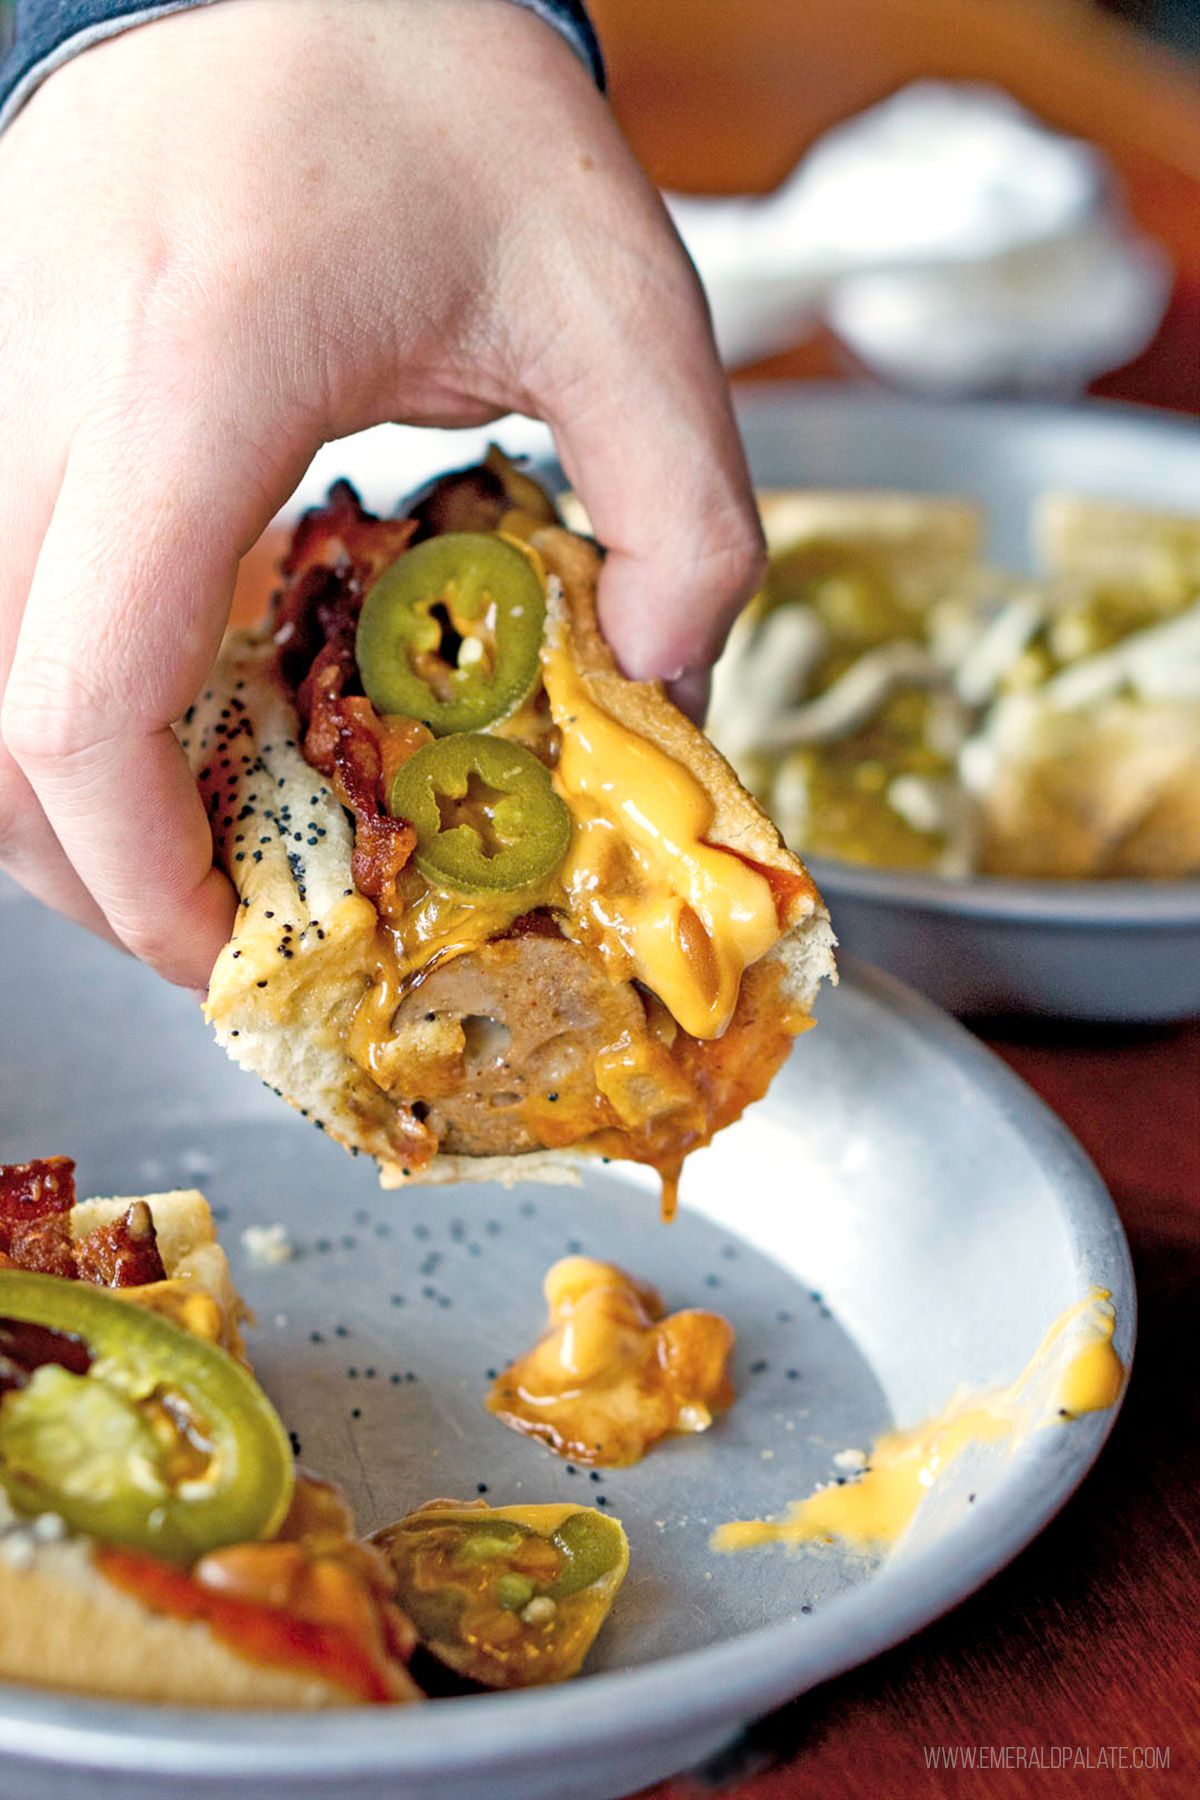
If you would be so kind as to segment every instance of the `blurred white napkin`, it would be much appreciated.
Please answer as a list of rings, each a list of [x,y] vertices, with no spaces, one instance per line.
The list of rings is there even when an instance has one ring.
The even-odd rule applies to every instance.
[[[922,82],[828,132],[780,189],[763,199],[667,199],[707,288],[722,356],[730,366],[794,342],[825,316],[864,364],[899,385],[951,392],[1072,390],[1137,353],[1157,328],[1170,288],[1169,268],[1159,247],[1135,235],[1121,211],[1104,158],[1093,146],[1052,133],[1001,92],[981,86]],[[356,439],[353,460],[365,504],[383,509],[439,471],[476,461],[495,440],[511,454],[547,459],[554,451],[547,427],[514,415],[478,430],[447,431],[380,425]],[[292,504],[317,504],[344,466],[346,451],[336,442],[318,454]]]
[[[668,197],[668,204],[708,291],[721,354],[730,365],[793,342],[824,315],[865,364],[903,385],[957,391],[1076,388],[1143,349],[1161,320],[1170,288],[1170,269],[1159,247],[1136,235],[1122,211],[1105,159],[1095,147],[1050,131],[1000,91],[975,85],[920,82],[828,132],[776,192],[762,199]]]

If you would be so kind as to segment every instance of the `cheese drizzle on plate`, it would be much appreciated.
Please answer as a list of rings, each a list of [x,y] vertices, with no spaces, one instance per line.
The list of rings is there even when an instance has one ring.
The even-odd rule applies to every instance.
[[[1116,1317],[1107,1290],[1094,1288],[1053,1322],[1033,1358],[1012,1384],[994,1391],[958,1393],[938,1415],[912,1428],[885,1433],[872,1447],[858,1477],[822,1487],[803,1501],[793,1503],[785,1519],[730,1522],[717,1528],[711,1540],[714,1550],[729,1552],[780,1542],[794,1546],[839,1543],[856,1550],[869,1551],[894,1546],[912,1522],[922,1502],[952,1466],[971,1447],[1009,1439],[1010,1447],[1029,1430],[1114,1406],[1123,1389],[1126,1372],[1111,1344]]]

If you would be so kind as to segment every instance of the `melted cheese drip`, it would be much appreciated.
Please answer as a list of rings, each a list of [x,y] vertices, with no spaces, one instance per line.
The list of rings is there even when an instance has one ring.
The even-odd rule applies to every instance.
[[[1106,1290],[1092,1289],[1089,1295],[1064,1312],[1050,1328],[1030,1363],[1012,1385],[994,1392],[959,1394],[940,1415],[910,1430],[887,1432],[873,1445],[860,1478],[820,1489],[804,1501],[793,1503],[785,1519],[742,1521],[720,1525],[711,1538],[712,1549],[729,1552],[779,1541],[795,1545],[839,1541],[857,1550],[873,1550],[894,1544],[908,1527],[925,1496],[966,1449],[1021,1433],[1033,1425],[1112,1407],[1122,1392],[1125,1371],[1111,1344],[1116,1317]],[[1077,1343],[1050,1384],[1048,1405],[1046,1378],[1062,1360],[1062,1345],[1068,1337]]]
[[[375,949],[375,971],[355,1009],[345,1035],[345,1047],[348,1055],[386,1091],[391,1085],[392,1072],[389,1068],[388,1053],[393,1044],[392,1022],[403,991],[401,972],[391,937],[381,927],[377,934]]]
[[[614,720],[592,700],[553,629],[542,652],[544,681],[554,721],[562,730],[562,752],[554,779],[576,822],[574,842],[561,876],[572,915],[605,957],[616,980],[636,974],[659,996],[686,1031],[703,1040],[721,1035],[733,1013],[743,970],[764,955],[778,937],[777,914],[768,882],[731,852],[703,842],[714,815],[708,792],[677,759]]]
[[[664,1436],[705,1431],[734,1398],[727,1367],[735,1343],[731,1326],[718,1315],[691,1309],[667,1316],[657,1290],[615,1266],[576,1254],[556,1262],[543,1280],[550,1327],[537,1345],[496,1379],[487,1406],[514,1429],[538,1436],[559,1454],[579,1462],[619,1466],[635,1462]]]

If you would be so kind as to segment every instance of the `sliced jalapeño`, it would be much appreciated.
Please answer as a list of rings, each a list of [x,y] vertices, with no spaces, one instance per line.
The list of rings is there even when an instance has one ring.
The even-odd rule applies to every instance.
[[[478,729],[509,715],[525,697],[536,678],[545,619],[545,599],[541,577],[531,558],[506,538],[490,533],[452,532],[426,539],[404,553],[386,569],[365,597],[357,629],[356,655],[363,686],[377,712],[407,715],[420,719],[439,736]]]
[[[527,889],[552,874],[562,861],[570,845],[571,823],[567,806],[553,788],[549,771],[530,751],[501,737],[479,734],[459,734],[426,745],[401,764],[390,788],[389,809],[394,817],[410,821],[416,832],[415,865],[429,883],[472,898]]]
[[[94,1538],[147,1551],[168,1560],[191,1562],[213,1548],[270,1536],[285,1517],[293,1491],[294,1463],[287,1435],[270,1402],[245,1368],[228,1354],[160,1315],[96,1287],[28,1271],[0,1270],[0,1483],[15,1508],[24,1514],[55,1513],[71,1528]]]

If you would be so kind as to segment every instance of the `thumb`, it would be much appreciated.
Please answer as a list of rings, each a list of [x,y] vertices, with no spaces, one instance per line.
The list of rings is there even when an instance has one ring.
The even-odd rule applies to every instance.
[[[610,286],[599,317],[600,291],[595,292],[596,318],[577,315],[577,360],[558,391],[540,399],[566,473],[589,513],[595,534],[607,551],[598,597],[601,627],[627,675],[676,683],[682,703],[696,703],[733,620],[760,583],[766,562],[763,539],[727,383],[718,361],[702,292],[681,248],[668,241],[671,265],[648,293],[615,307]]]

